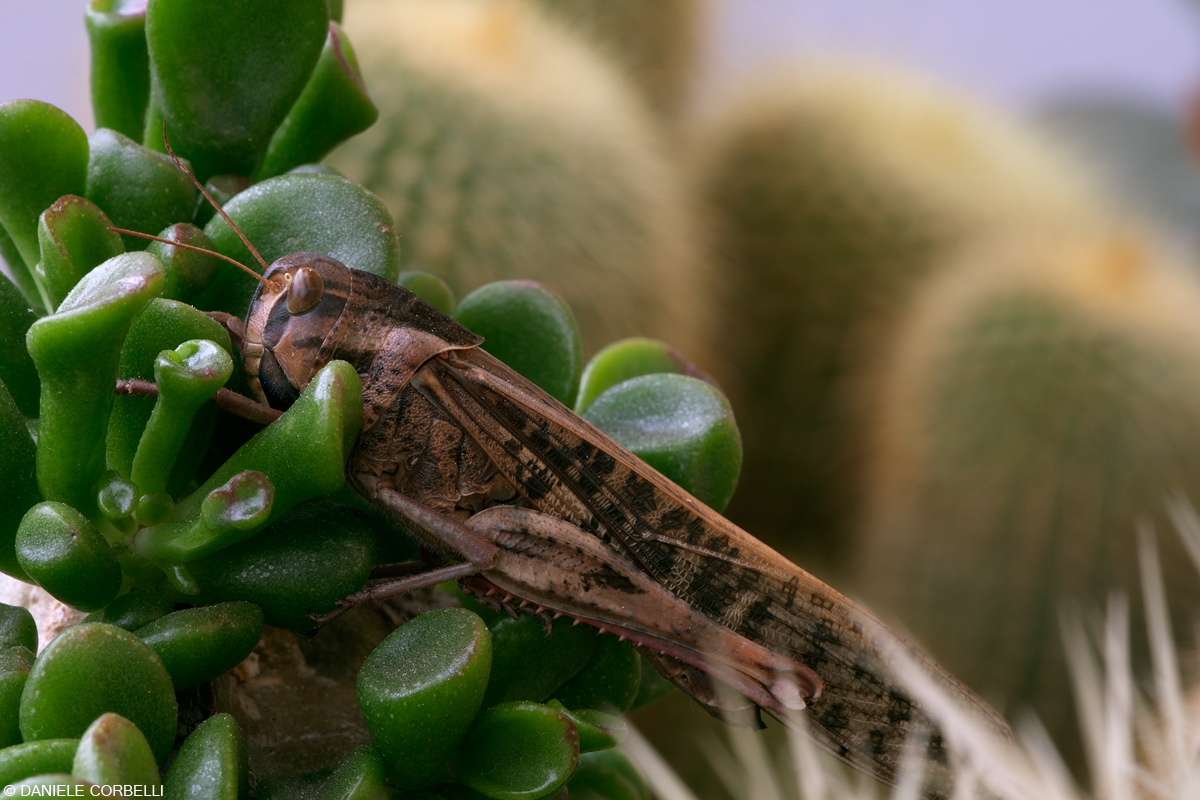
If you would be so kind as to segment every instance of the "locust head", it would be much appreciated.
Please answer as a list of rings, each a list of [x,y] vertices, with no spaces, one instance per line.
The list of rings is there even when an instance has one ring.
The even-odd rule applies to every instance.
[[[231,263],[252,276],[260,285],[253,296],[244,326],[229,329],[243,338],[242,353],[250,390],[257,400],[278,410],[289,407],[321,368],[334,358],[337,336],[331,336],[337,327],[352,291],[351,270],[335,258],[319,253],[297,252],[286,255],[269,265],[245,235],[171,147],[163,121],[163,142],[167,154],[229,226],[264,270],[263,276],[231,257],[217,252],[135,231],[113,227],[109,230],[208,254]]]
[[[252,300],[246,318],[242,353],[251,391],[258,400],[280,410],[290,406],[316,373],[332,359],[337,340],[336,332],[351,292],[350,270],[331,256],[314,253],[300,252],[281,257],[270,266]]]
[[[113,227],[109,230],[208,254],[237,266],[259,282],[243,325],[222,314],[225,325],[242,339],[241,350],[251,392],[256,400],[280,411],[290,406],[322,368],[335,358],[351,362],[364,382],[364,422],[376,418],[426,361],[445,351],[478,347],[483,340],[409,291],[369,272],[353,270],[329,255],[310,252],[291,252],[270,265],[170,146],[164,122],[164,146],[168,154],[234,232],[263,269],[263,275],[225,254],[135,231]]]

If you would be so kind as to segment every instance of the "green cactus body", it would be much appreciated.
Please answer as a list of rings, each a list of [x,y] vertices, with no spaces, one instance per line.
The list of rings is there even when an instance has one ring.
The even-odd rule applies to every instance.
[[[750,92],[710,129],[695,158],[703,193],[713,217],[720,276],[713,287],[712,368],[738,410],[747,455],[742,481],[727,513],[750,531],[820,569],[838,567],[859,494],[862,416],[874,405],[871,386],[863,383],[914,287],[932,273],[945,254],[975,239],[1074,224],[1093,215],[1088,195],[1071,170],[1015,123],[944,88],[890,68],[828,63],[794,70]]]
[[[604,52],[628,71],[654,108],[669,117],[678,112],[686,103],[691,80],[696,73],[710,5],[707,0],[537,0],[547,11],[596,44]]]
[[[904,623],[950,671],[987,696],[1003,699],[1011,710],[1030,704],[1067,752],[1079,756],[1060,628],[1060,612],[1101,608],[1114,588],[1139,599],[1137,537],[1139,525],[1149,522],[1157,532],[1168,596],[1180,625],[1190,624],[1196,575],[1166,515],[1166,502],[1176,493],[1195,502],[1200,498],[1200,288],[1191,277],[1166,269],[1132,239],[1081,239],[974,252],[922,292],[900,333],[882,390],[866,527],[857,555],[855,587],[873,607]],[[1145,617],[1136,608],[1130,615],[1136,626]],[[1146,642],[1144,632],[1134,632],[1131,642]]]
[[[459,295],[493,280],[521,277],[542,282],[561,295],[576,313],[588,352],[616,338],[650,332],[685,349],[696,288],[684,276],[693,268],[697,251],[679,175],[667,160],[656,127],[620,73],[583,42],[547,19],[537,6],[505,0],[377,0],[355,4],[346,22],[380,111],[379,123],[335,153],[330,163],[381,196],[394,215],[402,244],[402,270],[424,270],[444,278]]]

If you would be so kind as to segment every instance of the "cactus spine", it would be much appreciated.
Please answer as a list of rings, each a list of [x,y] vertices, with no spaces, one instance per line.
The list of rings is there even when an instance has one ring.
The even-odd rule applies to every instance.
[[[951,671],[976,689],[1016,707],[1031,705],[1068,752],[1077,747],[1058,613],[1101,608],[1114,588],[1139,598],[1136,529],[1147,521],[1156,527],[1169,600],[1189,612],[1193,610],[1195,573],[1166,517],[1165,502],[1175,493],[1200,501],[1200,286],[1189,276],[1164,266],[1141,242],[1128,236],[1083,238],[976,251],[924,291],[899,335],[881,395],[869,509],[855,584],[870,604],[907,625]],[[1177,624],[1191,621],[1187,613],[1176,613]]]

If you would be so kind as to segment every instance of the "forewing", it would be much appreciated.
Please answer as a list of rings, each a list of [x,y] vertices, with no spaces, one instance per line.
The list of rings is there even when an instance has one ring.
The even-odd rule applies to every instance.
[[[572,523],[628,557],[657,582],[704,615],[752,641],[810,665],[825,683],[821,697],[809,707],[826,747],[848,763],[893,783],[906,747],[926,738],[926,772],[935,785],[944,781],[946,755],[936,726],[894,681],[874,641],[879,635],[902,641],[860,607],[720,516],[486,353],[476,350],[450,353],[430,363],[417,388],[445,410],[480,444],[531,507]],[[909,645],[901,644],[941,685],[996,730],[1008,730],[998,716],[972,693]]]

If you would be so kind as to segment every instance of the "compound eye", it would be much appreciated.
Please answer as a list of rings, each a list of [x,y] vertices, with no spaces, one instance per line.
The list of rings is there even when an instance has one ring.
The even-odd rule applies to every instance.
[[[289,313],[294,316],[306,314],[318,305],[324,293],[324,280],[318,271],[309,267],[301,267],[295,272],[288,291],[286,306]]]

